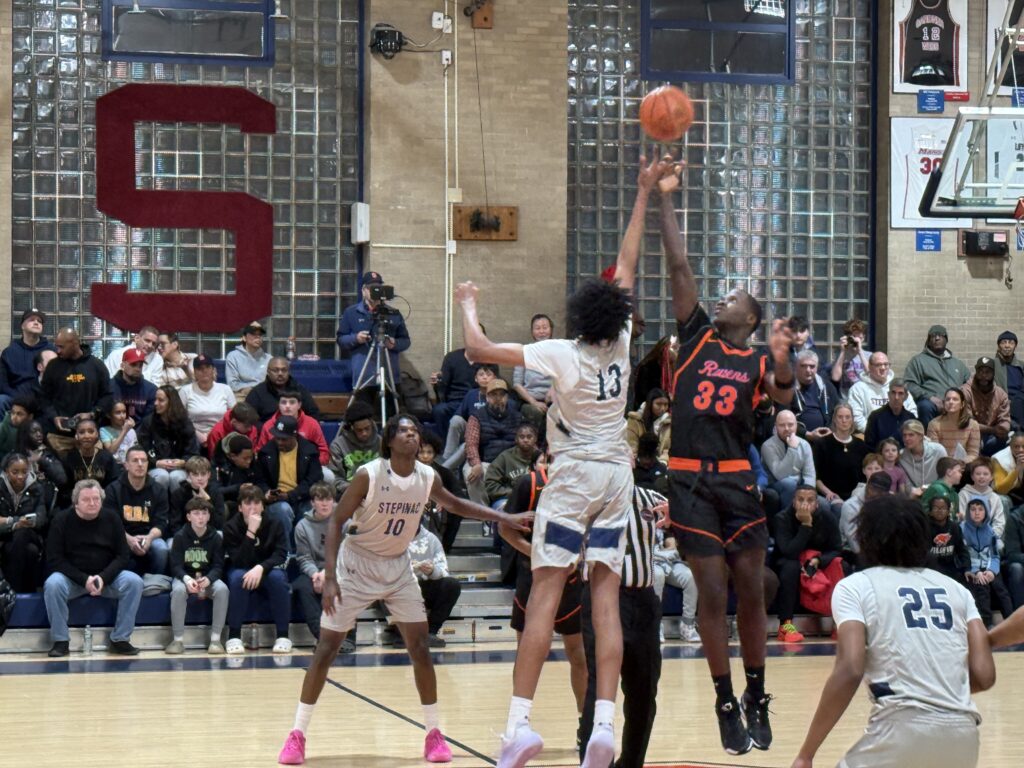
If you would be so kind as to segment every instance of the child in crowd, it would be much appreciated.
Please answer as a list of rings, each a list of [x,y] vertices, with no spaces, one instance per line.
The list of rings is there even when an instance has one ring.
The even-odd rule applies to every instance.
[[[173,537],[184,525],[185,512],[187,503],[195,497],[211,502],[212,508],[210,524],[216,530],[222,530],[225,518],[224,497],[218,485],[211,478],[211,466],[209,460],[203,456],[191,456],[185,463],[186,480],[173,487],[169,496],[169,536]]]
[[[985,457],[978,457],[967,466],[967,471],[971,481],[959,491],[959,506],[961,510],[960,521],[964,519],[963,510],[966,510],[967,504],[973,497],[981,497],[985,499],[990,513],[990,524],[1002,543],[1006,524],[1006,512],[1002,498],[994,489],[992,485],[994,474],[992,466],[992,459]]]
[[[939,479],[929,484],[922,494],[921,501],[925,510],[929,509],[930,500],[939,494],[948,500],[950,508],[950,514],[954,521],[959,522],[960,518],[959,507],[959,499],[956,489],[962,479],[964,468],[964,462],[950,457],[942,457],[937,463],[936,468]]]
[[[229,589],[221,579],[224,568],[224,547],[221,535],[209,525],[214,506],[205,498],[192,498],[185,506],[186,525],[179,530],[172,541],[170,560],[170,568],[173,579],[171,594],[171,610],[172,640],[164,649],[167,654],[176,655],[184,652],[184,637],[185,617],[188,598],[194,595],[198,600],[211,599],[213,603],[210,640],[207,651],[211,654],[224,654],[222,635],[228,609]]]
[[[442,449],[442,439],[432,432],[425,430],[421,436],[421,444],[416,460],[433,468],[440,478],[445,489],[454,496],[466,499],[466,492],[460,474],[453,472],[439,462]],[[461,525],[462,518],[439,507],[432,499],[425,507],[422,523],[440,538],[445,554],[450,553]]]
[[[979,613],[987,628],[992,627],[992,596],[996,598],[1004,619],[1012,613],[1012,602],[1008,591],[1000,576],[1000,563],[999,556],[1000,542],[990,523],[990,516],[987,501],[981,497],[974,497],[968,501],[965,520],[960,524],[970,564],[965,576],[968,588],[974,596]]]
[[[325,546],[329,520],[335,507],[335,489],[332,484],[322,481],[311,486],[310,493],[312,508],[295,528],[296,552],[300,573],[292,583],[292,589],[299,599],[308,628],[315,638],[320,638],[321,597],[325,574]],[[354,633],[349,632],[342,643],[341,653],[352,653],[356,650]]]
[[[680,625],[680,639],[689,643],[697,643],[701,641],[696,626],[696,614],[698,594],[697,585],[688,565],[681,559],[674,537],[664,535],[659,528],[656,532],[656,543],[654,553],[654,587],[660,601],[665,583],[681,589],[683,593],[682,617]]]
[[[950,517],[950,500],[946,496],[937,495],[931,498],[926,509],[929,519],[929,534],[932,543],[928,555],[928,567],[940,572],[961,584],[966,584],[964,575],[970,566],[968,554],[965,546],[961,528]]]
[[[908,476],[899,464],[900,448],[899,443],[893,438],[886,438],[878,443],[878,452],[882,458],[882,470],[892,478],[893,484],[893,493],[900,495],[909,495],[911,483]]]
[[[100,429],[100,438],[104,448],[113,455],[118,464],[123,465],[127,452],[137,441],[135,429],[135,421],[129,417],[126,404],[121,401],[115,401],[108,414],[110,424]]]

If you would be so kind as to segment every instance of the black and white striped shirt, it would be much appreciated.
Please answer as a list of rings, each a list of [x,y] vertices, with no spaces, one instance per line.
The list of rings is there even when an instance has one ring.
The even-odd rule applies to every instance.
[[[665,497],[655,491],[637,486],[634,490],[632,511],[629,516],[626,532],[626,541],[621,583],[623,587],[634,588],[652,587],[654,583],[653,562],[655,543],[656,517],[652,510],[660,504],[666,501]]]

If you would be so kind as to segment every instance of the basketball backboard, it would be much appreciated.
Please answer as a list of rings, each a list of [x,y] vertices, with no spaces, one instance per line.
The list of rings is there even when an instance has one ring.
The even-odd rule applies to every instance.
[[[941,160],[932,169],[921,200],[919,211],[922,217],[1012,219],[1019,199],[1024,197],[1024,18],[1024,0],[1008,1],[1001,26],[991,31],[996,42],[978,104],[960,107],[945,145]],[[1013,106],[1007,105],[1005,97],[1008,85],[1011,94],[1020,89],[1012,98]]]

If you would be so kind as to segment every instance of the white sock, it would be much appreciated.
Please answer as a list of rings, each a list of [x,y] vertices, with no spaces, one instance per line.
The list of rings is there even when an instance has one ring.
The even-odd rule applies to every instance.
[[[511,699],[508,718],[505,735],[509,739],[513,738],[518,728],[524,725],[528,725],[530,712],[532,707],[532,700],[514,696]]]
[[[594,719],[594,726],[606,726],[610,728],[613,726],[615,713],[615,702],[608,700],[597,700],[595,704]]]
[[[427,705],[426,704],[422,705],[424,722],[427,732],[428,732],[434,729],[439,729],[439,720],[438,703]]]
[[[297,707],[293,730],[299,730],[305,736],[316,704],[305,704],[300,701]]]
[[[173,640],[179,642],[183,642],[183,634],[181,635],[174,635]]]

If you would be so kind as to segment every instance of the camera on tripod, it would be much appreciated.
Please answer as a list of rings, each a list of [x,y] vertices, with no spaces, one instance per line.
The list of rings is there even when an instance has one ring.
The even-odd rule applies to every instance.
[[[375,302],[386,301],[394,299],[395,293],[394,286],[376,283],[367,286],[370,299]]]

